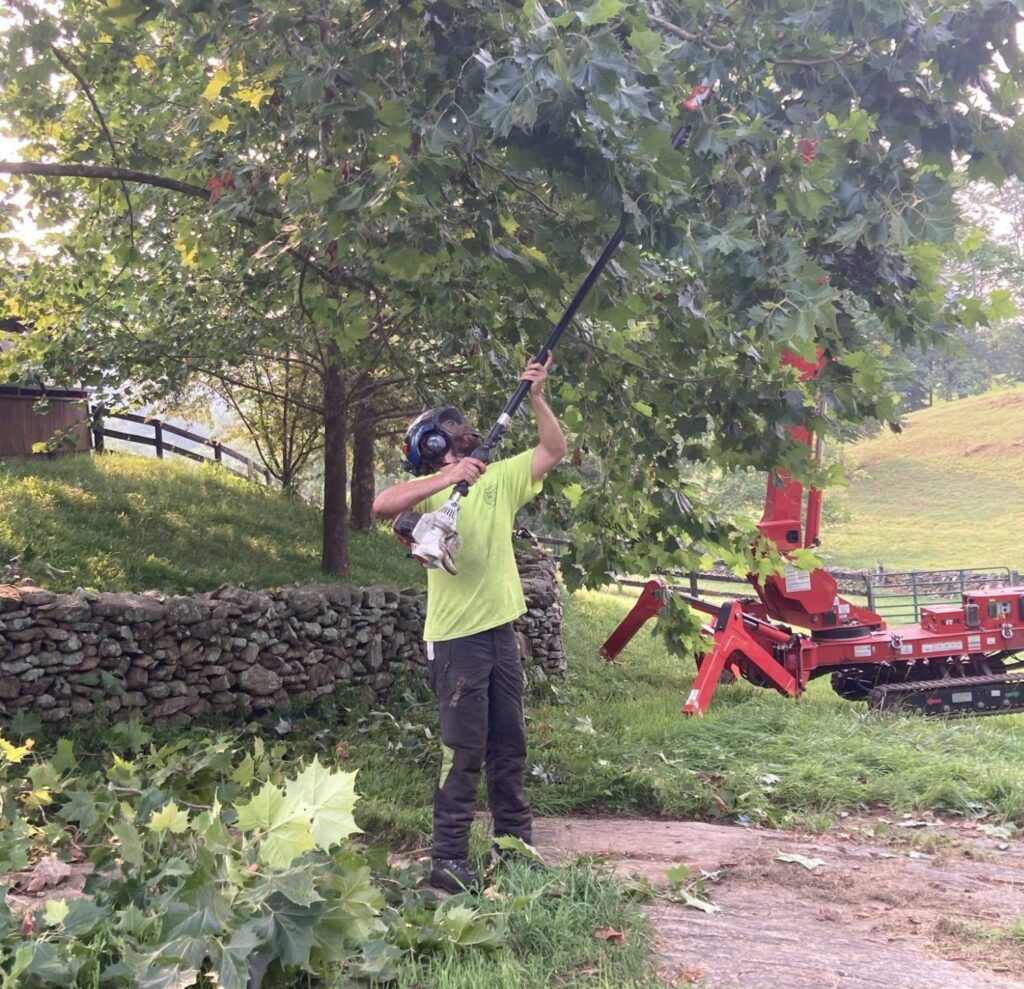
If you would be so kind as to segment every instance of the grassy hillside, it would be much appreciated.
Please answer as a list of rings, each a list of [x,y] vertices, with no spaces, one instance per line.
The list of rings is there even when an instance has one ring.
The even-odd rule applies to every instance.
[[[0,462],[0,564],[30,546],[51,566],[68,572],[45,578],[46,585],[61,591],[83,586],[112,590],[158,589],[173,593],[210,590],[227,583],[257,588],[320,580],[320,514],[315,508],[245,480],[225,470],[171,460],[161,461],[124,454],[109,454],[102,457],[68,457],[54,461],[12,459]],[[421,569],[406,559],[399,545],[381,532],[354,533],[351,554],[351,581],[358,585],[388,583],[406,586],[423,582]]]
[[[831,561],[858,567],[872,566],[880,558],[889,567],[923,568],[1003,565],[1024,569],[1024,386],[993,392],[909,414],[902,435],[887,431],[846,449],[849,488],[827,493],[827,501],[846,519],[826,524],[823,545]]]

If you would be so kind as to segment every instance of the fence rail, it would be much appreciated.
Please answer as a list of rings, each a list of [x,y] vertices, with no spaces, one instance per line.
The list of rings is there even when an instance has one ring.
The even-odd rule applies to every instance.
[[[919,622],[921,607],[958,602],[963,593],[988,587],[1021,585],[1022,579],[1018,572],[1006,567],[983,567],[927,571],[872,571],[831,570],[845,599],[874,611],[892,624]],[[747,579],[717,572],[664,571],[657,576],[677,581],[668,585],[673,589],[714,601],[724,601],[751,596],[755,592]],[[558,559],[572,544],[572,540],[550,537],[535,537]],[[627,587],[643,587],[647,580],[623,577],[615,580],[616,584]]]
[[[95,406],[90,410],[91,428],[94,449],[98,452],[103,452],[106,438],[152,447],[157,457],[162,459],[166,452],[202,463],[211,462],[221,464],[233,472],[251,478],[260,477],[268,486],[272,484],[272,476],[269,470],[258,464],[250,458],[219,442],[186,429],[166,423],[158,418],[131,413],[114,413],[100,406]],[[106,423],[110,419],[151,428],[154,434],[147,435],[108,428]],[[212,454],[207,456],[197,450],[191,449],[169,440],[168,436],[181,438],[211,450]],[[239,469],[238,464],[245,469]]]

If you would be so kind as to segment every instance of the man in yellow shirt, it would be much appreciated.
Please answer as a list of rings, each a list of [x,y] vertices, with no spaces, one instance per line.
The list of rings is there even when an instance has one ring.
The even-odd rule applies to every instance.
[[[521,378],[531,382],[529,396],[537,425],[538,445],[513,457],[487,465],[469,457],[481,440],[455,408],[433,410],[415,419],[406,434],[404,466],[413,473],[428,475],[384,489],[373,502],[376,515],[391,517],[409,509],[430,513],[445,504],[454,485],[463,479],[474,488],[461,503],[457,524],[462,540],[455,576],[442,569],[428,569],[428,605],[424,634],[431,687],[438,698],[443,759],[435,794],[431,885],[454,892],[479,886],[479,879],[468,862],[469,837],[481,768],[486,767],[487,789],[495,836],[510,835],[532,842],[532,816],[522,787],[527,745],[522,702],[523,676],[512,622],[527,610],[513,554],[512,535],[515,512],[539,493],[544,475],[565,456],[566,444],[561,428],[542,392],[551,359],[544,365],[531,360]]]

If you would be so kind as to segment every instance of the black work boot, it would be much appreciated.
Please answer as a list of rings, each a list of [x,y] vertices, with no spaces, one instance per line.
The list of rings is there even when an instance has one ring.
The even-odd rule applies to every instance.
[[[481,878],[472,868],[467,860],[443,859],[432,859],[432,865],[429,882],[432,887],[451,893],[459,893],[465,891],[478,891],[482,885]]]

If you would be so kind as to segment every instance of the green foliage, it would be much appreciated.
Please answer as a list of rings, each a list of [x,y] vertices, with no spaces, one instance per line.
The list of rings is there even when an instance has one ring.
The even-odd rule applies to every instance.
[[[0,855],[23,845],[23,860],[4,869],[24,868],[44,854],[75,860],[82,851],[87,857],[86,899],[70,898],[60,886],[24,921],[0,909],[0,982],[7,987],[192,986],[213,975],[225,986],[291,987],[305,980],[340,987],[388,983],[401,987],[486,985],[540,989],[556,978],[566,986],[656,987],[641,915],[626,886],[596,867],[583,865],[534,873],[514,859],[501,865],[484,900],[464,894],[441,901],[421,888],[422,866],[389,867],[387,850],[349,842],[352,810],[369,832],[371,816],[352,790],[354,756],[371,747],[389,753],[391,771],[377,781],[398,788],[393,743],[413,730],[411,724],[392,717],[373,719],[390,727],[384,736],[360,730],[371,723],[357,710],[321,711],[272,747],[262,741],[258,725],[232,736],[196,729],[149,732],[136,722],[79,731],[71,741],[16,744],[0,737]],[[306,837],[298,854],[270,865],[264,852],[276,824],[289,821]],[[339,723],[324,729],[326,717],[348,719],[353,751],[334,752]],[[600,925],[631,931],[628,945],[610,946],[592,937]],[[269,785],[283,798],[266,800]],[[45,790],[45,805],[29,800]]]
[[[246,749],[228,737],[183,737],[165,745],[142,749],[129,761],[116,754],[97,765],[79,764],[66,740],[47,762],[32,752],[32,742],[17,746],[0,738],[0,796],[4,822],[0,842],[7,868],[25,868],[26,848],[64,853],[73,846],[88,855],[89,871],[83,900],[55,895],[22,922],[4,907],[0,914],[0,967],[24,989],[54,986],[188,987],[210,976],[226,989],[294,985],[300,971],[350,984],[393,978],[405,954],[442,948],[490,949],[503,944],[502,922],[457,897],[439,906],[432,893],[417,893],[409,884],[412,877],[381,868],[374,853],[352,844],[355,773],[324,766],[316,756],[292,777],[286,776],[283,745],[268,751],[259,739]],[[433,923],[420,935],[424,912],[433,914]]]
[[[117,385],[139,397],[172,392],[202,368],[226,375],[252,353],[312,355],[325,383],[336,382],[335,425],[370,391],[392,412],[451,393],[488,416],[623,212],[629,218],[629,237],[577,321],[576,337],[562,348],[552,397],[577,445],[600,453],[604,482],[576,498],[578,546],[565,573],[571,586],[600,584],[608,573],[644,570],[652,544],[661,564],[688,567],[709,548],[744,554],[750,533],[714,511],[687,482],[688,462],[764,469],[779,463],[805,479],[814,471],[786,428],[805,420],[828,436],[867,416],[884,422],[898,415],[879,341],[895,347],[986,316],[973,297],[947,299],[938,258],[956,230],[954,190],[966,177],[999,180],[1021,168],[1019,2],[986,1],[709,4],[691,0],[652,5],[636,0],[509,4],[505,2],[338,4],[324,17],[319,0],[208,0],[186,4],[127,1],[113,8],[66,0],[40,9],[20,2],[3,36],[2,101],[23,158],[57,159],[70,175],[14,178],[54,230],[54,253],[40,260],[4,240],[11,273],[0,304],[34,327],[2,363],[17,374]],[[820,381],[829,412],[816,415],[814,398],[778,360],[786,349],[810,356],[820,346],[832,358]],[[704,80],[715,88],[682,154],[670,147],[683,99]],[[134,168],[161,180],[100,187],[78,167],[83,164]],[[963,98],[982,79],[987,99]],[[98,97],[102,127],[82,86]],[[333,489],[324,504],[344,506]]]
[[[0,463],[0,559],[19,558],[8,566],[10,576],[29,575],[41,585],[66,592],[79,585],[106,590],[144,590],[152,587],[170,594],[212,590],[226,583],[260,589],[290,583],[323,580],[319,567],[320,513],[309,505],[216,468],[109,453],[101,457],[73,457],[50,461],[11,459]],[[373,531],[352,535],[350,580],[361,586],[389,583],[405,587],[423,583],[422,568],[405,560],[389,535]],[[33,545],[24,552],[29,533]]]

